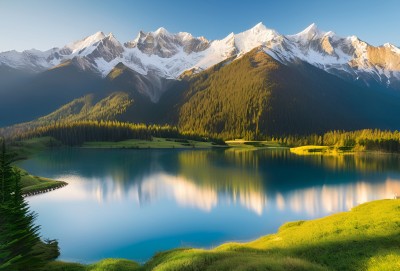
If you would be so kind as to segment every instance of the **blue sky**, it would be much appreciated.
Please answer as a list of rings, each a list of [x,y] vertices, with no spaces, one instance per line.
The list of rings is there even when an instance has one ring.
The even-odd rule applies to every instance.
[[[400,46],[400,0],[337,0],[331,1],[319,0],[286,0],[253,0],[229,0],[199,0],[195,1],[183,0],[138,0],[134,1],[120,0],[107,1],[83,0],[0,0],[0,52],[13,49],[20,50],[35,48],[42,50],[61,46],[99,31],[107,33],[112,32],[122,42],[134,39],[139,30],[148,31],[153,31],[162,26],[172,32],[188,31],[196,36],[204,36],[209,39],[220,39],[226,36],[231,32],[238,33],[250,28],[259,22],[263,22],[268,28],[272,28],[283,34],[293,34],[299,32],[312,23],[316,23],[321,30],[327,31],[332,30],[342,36],[355,35],[373,45],[380,45],[387,42]]]

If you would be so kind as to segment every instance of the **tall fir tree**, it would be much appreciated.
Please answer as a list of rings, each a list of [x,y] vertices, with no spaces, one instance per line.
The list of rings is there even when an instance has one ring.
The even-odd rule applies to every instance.
[[[0,270],[15,271],[23,271],[36,270],[43,266],[43,260],[34,249],[41,241],[38,233],[39,227],[34,224],[36,214],[30,211],[28,205],[23,197],[20,185],[20,175],[19,171],[11,166],[12,158],[6,151],[4,140],[1,144],[0,161]]]

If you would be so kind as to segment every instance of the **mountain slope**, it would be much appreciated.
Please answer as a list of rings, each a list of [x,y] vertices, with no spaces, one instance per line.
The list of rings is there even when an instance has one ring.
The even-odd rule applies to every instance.
[[[348,130],[366,128],[399,129],[400,79],[400,49],[390,44],[378,47],[372,46],[354,36],[343,38],[332,32],[320,31],[314,23],[298,34],[284,36],[260,23],[250,29],[238,34],[231,33],[223,39],[212,41],[183,32],[173,34],[162,28],[150,33],[140,32],[135,40],[122,44],[112,34],[106,35],[100,32],[60,48],[56,48],[43,52],[31,50],[20,53],[13,51],[0,54],[0,126],[29,121],[45,115],[37,123],[91,119],[114,119],[122,121],[175,124],[185,131],[228,138],[239,137],[255,138],[270,135],[319,133],[334,129],[344,129]]]
[[[76,98],[92,92],[101,92],[103,88],[102,78],[97,76],[90,71],[83,71],[82,68],[75,65],[73,59],[71,62],[63,64],[52,69],[30,77],[26,80],[22,80],[8,87],[6,91],[0,91],[0,126],[8,125],[20,122],[28,121],[50,113],[70,101]]]
[[[318,133],[329,130],[338,129],[382,128],[400,128],[398,123],[399,99],[380,92],[358,87],[301,61],[291,65],[284,65],[265,53],[262,48],[258,48],[227,65],[221,65],[217,68],[210,69],[193,77],[189,82],[190,88],[185,92],[178,113],[178,124],[181,129],[203,134],[221,135],[225,138],[240,138],[244,137],[253,138],[264,135],[301,134]]]

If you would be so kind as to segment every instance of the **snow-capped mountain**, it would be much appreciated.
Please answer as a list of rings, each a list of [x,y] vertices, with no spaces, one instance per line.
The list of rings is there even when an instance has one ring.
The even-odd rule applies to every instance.
[[[29,50],[21,52],[11,51],[0,53],[0,65],[5,65],[16,69],[37,72],[53,68],[70,60],[85,70],[90,70],[98,73],[104,77],[108,75],[112,69],[120,63],[143,75],[150,73],[169,79],[177,79],[185,70],[201,71],[229,58],[234,57],[238,58],[255,48],[259,47],[276,60],[288,66],[300,60],[346,79],[360,82],[368,85],[372,82],[394,88],[400,88],[400,49],[393,45],[387,44],[377,47],[372,46],[354,36],[348,37],[340,37],[333,32],[320,31],[314,23],[298,34],[284,36],[260,23],[250,29],[238,34],[231,33],[223,39],[210,41],[203,37],[193,37],[190,33],[182,32],[174,34],[163,28],[147,33],[140,31],[135,39],[122,44],[112,34],[106,35],[102,32],[98,32],[81,40],[68,44],[62,48],[54,48],[47,51]]]

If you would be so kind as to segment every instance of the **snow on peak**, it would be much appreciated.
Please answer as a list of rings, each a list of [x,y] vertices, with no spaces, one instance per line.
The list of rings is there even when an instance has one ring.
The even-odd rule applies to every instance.
[[[231,33],[223,39],[210,41],[203,37],[194,37],[188,32],[170,33],[162,26],[153,32],[146,32],[140,31],[134,40],[122,45],[111,32],[106,36],[100,31],[81,40],[71,43],[60,49],[55,48],[44,52],[33,50],[18,52],[12,51],[0,53],[0,65],[4,64],[13,67],[38,71],[53,67],[69,59],[79,58],[105,77],[119,62],[142,74],[155,74],[167,78],[177,78],[186,70],[201,71],[230,58],[237,58],[257,47],[261,47],[265,52],[278,61],[285,64],[299,59],[332,73],[337,70],[354,74],[361,72],[383,74],[388,77],[393,72],[397,72],[400,81],[400,69],[398,65],[400,57],[400,48],[388,43],[378,48],[391,57],[386,59],[385,66],[376,65],[369,53],[370,45],[355,36],[343,38],[338,36],[333,32],[322,32],[314,23],[295,35],[282,35],[260,22],[251,28],[238,34]]]
[[[261,31],[266,29],[266,26],[261,22],[259,22],[259,23],[255,25],[255,26],[251,28],[251,30],[256,31]]]
[[[316,24],[314,23],[313,23],[310,25],[302,31],[294,35],[289,35],[288,37],[296,41],[300,42],[305,43],[313,39],[318,38],[326,34],[325,32],[319,30]]]
[[[111,32],[106,36],[111,39],[116,39],[113,33]]]
[[[84,38],[84,39],[74,42],[65,46],[67,48],[71,50],[73,55],[74,54],[79,52],[82,50],[92,46],[93,45],[106,37],[103,32],[99,31],[92,35]]]
[[[278,37],[282,36],[273,29],[269,29],[260,22],[252,28],[241,33],[235,35],[235,44],[236,48],[241,52],[239,53],[245,53],[251,50],[256,47],[265,45],[272,42],[276,41]]]
[[[118,46],[122,45],[120,43],[116,38],[113,33],[110,32],[106,37],[109,41],[111,41],[114,45]]]
[[[156,35],[167,35],[171,34],[163,27],[158,28],[155,32],[152,32]]]
[[[385,43],[383,46],[390,49],[391,51],[397,54],[400,54],[400,49],[394,45],[390,43]]]
[[[318,31],[318,28],[316,24],[314,23],[311,24],[306,28],[301,32],[314,32]]]

